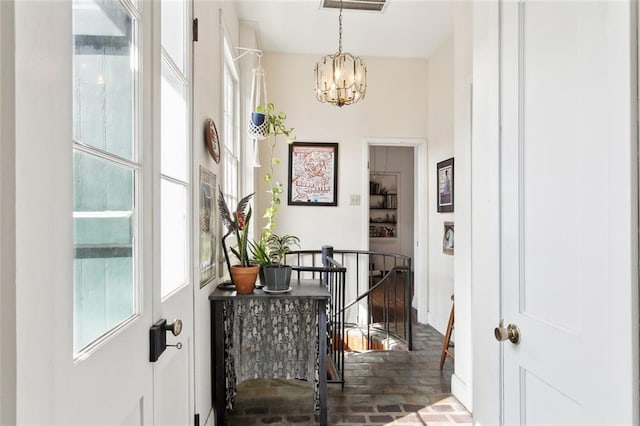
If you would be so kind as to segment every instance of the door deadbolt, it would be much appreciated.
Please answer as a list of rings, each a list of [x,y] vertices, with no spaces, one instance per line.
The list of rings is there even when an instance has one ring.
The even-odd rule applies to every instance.
[[[509,324],[505,327],[502,319],[501,318],[499,325],[495,328],[494,333],[496,340],[501,341],[509,340],[512,344],[518,344],[520,341],[520,332],[518,327],[514,324]]]
[[[178,336],[181,332],[182,328],[182,321],[179,319],[175,319],[173,323],[168,324],[166,319],[162,319],[155,323],[150,330],[150,362],[154,362],[157,361],[161,354],[165,351],[166,347],[175,347],[179,350],[183,346],[179,341],[176,345],[167,345],[166,335],[169,330],[174,336]]]

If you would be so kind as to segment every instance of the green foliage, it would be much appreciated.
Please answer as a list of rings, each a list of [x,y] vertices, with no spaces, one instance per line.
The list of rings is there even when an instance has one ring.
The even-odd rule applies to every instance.
[[[280,236],[272,232],[267,238],[264,245],[266,247],[270,263],[279,265],[283,264],[286,253],[290,252],[293,246],[300,247],[299,243],[300,241],[297,236],[287,235]]]
[[[249,242],[250,246],[251,255],[255,263],[261,266],[267,265],[271,263],[265,244],[262,240],[258,242],[253,241]]]
[[[246,267],[251,266],[252,260],[249,256],[248,248],[249,244],[248,233],[249,235],[249,225],[252,215],[252,210],[249,204],[250,199],[253,197],[254,193],[242,198],[233,212],[228,207],[220,187],[219,189],[218,206],[221,216],[222,221],[229,231],[235,233],[238,246],[230,248],[231,252],[238,258],[241,266]],[[245,212],[248,206],[248,210],[245,214]]]
[[[249,224],[252,214],[252,210],[250,206],[249,209],[244,219],[244,223],[242,227],[238,227],[235,231],[238,244],[237,248],[231,247],[230,249],[234,255],[239,259],[241,267],[247,267],[252,265],[251,259],[249,256],[249,250],[248,252],[249,242],[248,238],[249,230]]]
[[[270,187],[267,192],[271,195],[270,205],[265,209],[264,218],[268,221],[263,228],[261,240],[266,240],[273,231],[275,224],[274,218],[278,212],[278,207],[281,203],[280,195],[283,193],[283,185],[279,182],[273,180],[274,166],[280,165],[280,159],[274,155],[275,148],[278,140],[278,136],[284,136],[288,144],[292,144],[295,139],[294,132],[294,128],[288,128],[285,122],[287,115],[283,112],[276,113],[274,103],[269,103],[265,112],[261,105],[256,108],[257,112],[264,113],[267,117],[267,136],[271,139],[270,148],[270,155],[269,170],[264,176],[264,182],[269,183]]]

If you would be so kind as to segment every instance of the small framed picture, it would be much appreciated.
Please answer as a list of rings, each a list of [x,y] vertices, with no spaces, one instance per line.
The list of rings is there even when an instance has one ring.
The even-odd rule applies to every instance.
[[[216,277],[216,267],[219,223],[215,201],[216,175],[200,165],[200,188],[199,211],[199,251],[200,285],[201,288],[205,286]]]
[[[454,157],[437,163],[437,212],[454,212]]]
[[[288,205],[323,206],[337,206],[337,183],[338,143],[318,143],[296,142],[289,146],[288,198]]]
[[[444,222],[443,243],[443,253],[449,255],[454,255],[454,222]]]

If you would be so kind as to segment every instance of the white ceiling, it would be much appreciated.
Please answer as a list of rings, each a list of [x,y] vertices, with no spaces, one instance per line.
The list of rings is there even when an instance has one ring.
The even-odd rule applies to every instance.
[[[366,58],[376,56],[389,57],[428,58],[447,38],[453,32],[453,5],[456,0],[387,0],[388,3],[383,12],[343,11],[343,51]],[[305,53],[322,55],[336,52],[338,48],[338,21],[339,9],[320,9],[321,0],[237,0],[237,11],[240,19],[255,23],[258,30],[262,49],[267,52]]]

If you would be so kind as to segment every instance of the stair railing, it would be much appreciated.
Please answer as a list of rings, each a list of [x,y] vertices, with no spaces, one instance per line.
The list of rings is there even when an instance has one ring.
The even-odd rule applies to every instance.
[[[369,251],[353,250],[336,250],[329,246],[323,246],[322,250],[305,250],[289,252],[285,262],[292,265],[299,277],[306,278],[319,279],[328,286],[331,296],[328,308],[328,347],[339,377],[336,381],[344,384],[344,352],[348,338],[345,332],[347,325],[366,328],[366,349],[370,349],[375,336],[385,335],[387,342],[391,339],[405,343],[408,350],[413,350],[412,310],[413,286],[413,277],[410,257],[397,254]]]

